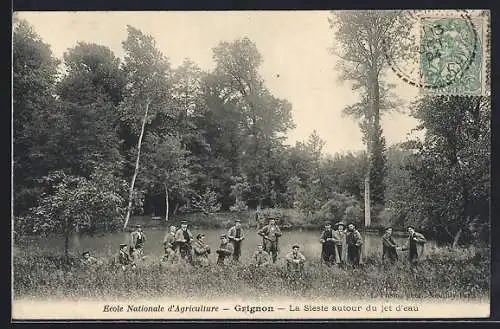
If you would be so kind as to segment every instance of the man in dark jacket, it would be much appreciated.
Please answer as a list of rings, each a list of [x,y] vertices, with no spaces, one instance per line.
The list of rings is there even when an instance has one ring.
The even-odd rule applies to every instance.
[[[127,251],[128,247],[127,244],[120,244],[120,249],[118,254],[115,258],[115,262],[114,262],[116,265],[121,267],[124,272],[128,267],[135,268],[136,266],[133,260],[130,256]]]
[[[269,253],[272,257],[273,264],[274,262],[275,264],[279,250],[279,237],[282,235],[280,229],[276,223],[274,219],[269,219],[268,225],[261,228],[258,232],[259,235],[263,237],[263,242],[264,250]]]
[[[397,251],[396,250],[398,246],[397,245],[394,240],[392,236],[392,231],[393,231],[392,227],[387,227],[383,236],[382,237],[383,252],[382,259],[383,262],[388,261],[392,264],[394,264],[398,259]]]
[[[136,224],[136,228],[130,235],[130,249],[129,251],[131,256],[135,259],[137,259],[142,258],[143,254],[143,249],[146,239],[146,237],[144,233],[140,224]]]
[[[320,240],[321,245],[322,243],[322,249],[321,256],[322,260],[326,263],[327,266],[332,266],[334,263],[336,258],[335,255],[335,243],[332,229],[330,221],[325,223],[325,228],[321,235]]]
[[[231,227],[228,231],[227,235],[229,239],[229,240],[233,245],[234,250],[233,255],[233,261],[238,262],[241,254],[241,249],[242,241],[244,240],[243,231],[242,233],[241,223],[239,219],[235,219],[235,225]]]
[[[353,267],[357,267],[360,263],[361,251],[361,247],[363,243],[361,235],[359,231],[358,231],[353,223],[350,223],[348,226],[346,238],[347,248],[347,257],[349,262]]]
[[[424,244],[426,243],[426,239],[423,234],[415,231],[414,227],[410,226],[407,228],[409,235],[407,244],[402,249],[402,251],[409,251],[409,254],[408,258],[411,265],[416,265],[421,258],[423,254]]]
[[[225,259],[226,259],[232,255],[234,251],[234,247],[233,246],[229,241],[227,235],[226,236],[225,234],[221,236],[221,243],[219,247],[216,252],[218,255],[217,264],[220,265],[225,265]]]

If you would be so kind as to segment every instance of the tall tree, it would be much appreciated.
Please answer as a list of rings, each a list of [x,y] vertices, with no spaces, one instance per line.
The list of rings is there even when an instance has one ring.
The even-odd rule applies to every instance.
[[[330,25],[334,32],[337,43],[333,51],[341,60],[339,66],[341,73],[341,79],[351,81],[353,90],[357,90],[362,100],[353,107],[348,108],[346,112],[362,113],[364,123],[368,136],[366,140],[369,165],[365,177],[365,226],[371,226],[371,187],[375,184],[383,182],[383,177],[377,177],[384,174],[385,159],[380,153],[384,151],[380,122],[381,110],[385,108],[392,108],[390,100],[387,87],[383,85],[383,75],[387,65],[384,51],[390,51],[391,55],[395,56],[406,51],[399,39],[404,37],[406,32],[410,27],[405,22],[404,17],[400,11],[343,11],[337,12],[329,19]],[[383,192],[383,187],[379,186],[375,188],[379,194]],[[379,202],[383,202],[383,195],[378,195]]]
[[[271,190],[272,181],[269,169],[269,164],[275,142],[280,139],[287,130],[293,127],[291,112],[291,104],[285,100],[275,98],[265,86],[263,81],[258,72],[262,59],[255,44],[248,37],[230,42],[221,42],[214,50],[214,58],[216,62],[216,67],[213,74],[220,83],[219,96],[231,110],[239,113],[239,125],[244,137],[240,140],[243,149],[241,153],[241,162],[242,169],[249,179],[250,187],[253,192],[255,201],[260,204],[268,197]]]
[[[170,98],[169,94],[171,77],[170,64],[157,47],[152,36],[144,34],[139,30],[129,25],[127,26],[128,36],[123,43],[125,54],[123,69],[127,82],[124,89],[124,98],[121,104],[122,117],[134,133],[138,136],[137,141],[136,154],[133,174],[131,180],[129,195],[129,201],[123,227],[126,228],[131,214],[134,195],[134,188],[136,179],[139,172],[142,142],[147,123],[152,124],[156,120],[163,122],[173,119],[169,106]]]
[[[71,137],[67,141],[61,156],[65,158],[74,175],[88,176],[99,162],[119,166],[122,161],[119,148],[120,142],[118,134],[119,118],[117,107],[122,98],[122,92],[125,82],[123,74],[119,67],[120,62],[107,47],[94,44],[79,42],[75,47],[68,50],[64,55],[66,74],[58,84],[58,91],[71,131]]]
[[[490,142],[491,132],[490,128],[491,104],[488,97],[474,97],[443,96],[439,97],[424,97],[415,104],[413,114],[420,122],[420,129],[425,129],[425,137],[423,142],[412,142],[410,146],[418,150],[409,166],[411,184],[408,193],[414,200],[408,216],[410,223],[419,225],[437,235],[439,240],[451,241],[455,247],[465,235],[470,235],[472,226],[488,226],[490,217],[489,205],[490,201]],[[444,232],[445,236],[439,236],[439,232]]]
[[[54,155],[58,153],[55,149],[48,150],[54,144],[46,142],[50,138],[55,139],[56,131],[49,126],[58,125],[59,114],[54,95],[54,86],[58,75],[57,70],[59,62],[53,55],[48,44],[44,43],[40,37],[26,21],[15,19],[13,26],[13,144],[14,180],[14,210],[16,214],[26,210],[35,204],[40,192],[35,182],[35,178],[43,176],[54,167]]]

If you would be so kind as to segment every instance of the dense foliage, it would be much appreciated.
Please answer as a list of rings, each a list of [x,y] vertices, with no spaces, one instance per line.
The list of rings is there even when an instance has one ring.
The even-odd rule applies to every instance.
[[[157,47],[153,38],[129,25],[127,38],[123,43],[126,55],[122,62],[106,46],[80,42],[65,52],[63,65],[52,55],[50,49],[25,21],[16,21],[13,34],[14,114],[14,207],[16,233],[61,230],[68,236],[75,230],[95,230],[98,226],[114,227],[117,221],[122,226],[128,209],[134,214],[164,214],[166,219],[180,211],[210,214],[221,210],[238,213],[254,209],[292,209],[301,215],[300,220],[319,226],[324,219],[352,221],[362,225],[364,205],[364,180],[370,167],[372,203],[380,206],[371,226],[392,225],[401,228],[411,223],[441,241],[458,243],[470,242],[489,227],[490,103],[485,98],[435,97],[423,98],[414,105],[413,112],[426,134],[423,142],[386,146],[378,120],[378,111],[396,107],[388,86],[377,82],[378,105],[368,104],[365,98],[345,111],[361,120],[377,122],[369,160],[366,152],[326,155],[321,151],[325,143],[315,131],[305,140],[290,146],[285,143],[287,132],[294,127],[291,104],[286,100],[275,97],[267,87],[259,73],[262,58],[255,44],[247,38],[222,42],[213,49],[215,68],[210,72],[204,72],[188,59],[178,68],[172,68],[167,58]],[[370,84],[357,86],[365,96],[372,89]]]

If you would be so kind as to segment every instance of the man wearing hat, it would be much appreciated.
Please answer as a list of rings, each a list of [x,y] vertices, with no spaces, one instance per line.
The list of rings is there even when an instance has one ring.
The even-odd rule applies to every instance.
[[[287,271],[293,273],[300,273],[303,271],[304,265],[306,259],[304,255],[299,251],[300,247],[296,244],[295,243],[292,247],[292,251],[291,251],[286,255],[287,267]]]
[[[414,226],[410,226],[407,228],[409,236],[407,244],[400,250],[405,251],[409,251],[408,259],[411,265],[416,265],[421,258],[423,254],[424,248],[425,242],[426,244],[426,239],[422,233],[416,232]]]
[[[90,266],[98,265],[99,263],[99,262],[95,257],[91,256],[89,251],[85,251],[82,253],[82,257],[81,262],[83,265]]]
[[[267,226],[262,227],[258,232],[258,236],[259,235],[263,237],[263,242],[264,250],[269,253],[272,257],[273,263],[276,263],[277,255],[279,251],[279,237],[282,235],[280,230],[274,219],[270,218]]]
[[[383,249],[382,262],[388,261],[392,264],[393,264],[397,261],[398,257],[396,249],[397,245],[394,240],[392,236],[392,231],[393,231],[392,227],[386,227],[384,235],[382,237],[382,243]]]
[[[189,262],[192,263],[192,245],[193,236],[189,229],[188,230],[188,225],[186,221],[182,221],[180,227],[175,234],[175,241],[179,248],[180,258]]]
[[[325,262],[327,266],[332,266],[335,261],[335,245],[331,223],[329,221],[325,222],[325,227],[320,237],[320,242],[322,245],[321,259]]]
[[[140,224],[137,224],[134,231],[130,233],[130,254],[133,258],[137,258],[142,257],[143,253],[143,247],[146,240],[146,237],[144,233]]]
[[[264,267],[270,264],[271,259],[269,254],[263,249],[263,244],[258,244],[257,249],[254,253],[252,257],[253,264],[257,266],[258,267]]]
[[[162,260],[165,261],[174,262],[176,254],[177,245],[175,241],[176,228],[175,225],[171,225],[169,231],[165,236],[163,242],[165,253]]]
[[[125,271],[130,265],[130,267],[135,268],[135,264],[130,256],[127,251],[128,247],[127,244],[120,244],[120,249],[118,254],[115,259],[115,264],[122,267],[120,268]]]
[[[360,233],[356,228],[354,223],[350,223],[348,226],[346,238],[347,248],[347,257],[350,264],[355,267],[359,266],[360,262],[361,254],[361,247],[363,243],[362,237]]]
[[[228,238],[226,234],[222,234],[220,240],[221,238],[221,243],[219,247],[216,252],[217,252],[218,256],[217,263],[219,265],[223,265],[225,264],[225,260],[233,254],[234,250],[232,243],[230,243]]]
[[[233,260],[237,262],[239,261],[239,258],[241,254],[241,247],[242,241],[244,238],[242,231],[240,219],[236,219],[235,221],[235,225],[231,227],[228,231],[227,235],[229,240],[233,245],[234,249],[233,256]]]
[[[338,222],[335,224],[335,228],[333,232],[333,237],[335,245],[335,252],[336,260],[337,264],[342,265],[344,262],[344,253],[345,249],[344,247],[346,243],[346,234],[344,229],[344,225],[342,222]]]
[[[211,247],[204,242],[205,235],[200,233],[196,236],[196,240],[194,240],[193,245],[193,264],[197,266],[205,266],[209,264],[208,254],[209,255],[211,251]]]

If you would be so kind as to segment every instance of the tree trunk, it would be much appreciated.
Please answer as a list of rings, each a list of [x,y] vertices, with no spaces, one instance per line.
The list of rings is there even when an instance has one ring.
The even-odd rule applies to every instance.
[[[366,227],[370,227],[371,223],[371,215],[370,186],[369,176],[368,174],[366,178],[365,176],[364,187],[364,195],[365,203],[364,201],[365,207],[365,221],[364,226]]]
[[[69,247],[70,233],[71,233],[69,229],[66,229],[65,234],[65,240],[64,245],[65,251],[65,258],[66,264],[69,264]]]
[[[457,247],[462,233],[462,229],[459,229],[456,234],[453,241],[452,248],[456,248]]]
[[[165,185],[165,200],[166,204],[165,217],[165,222],[168,222],[169,216],[169,199],[168,188],[166,184]]]
[[[179,208],[180,207],[180,203],[178,201],[175,205],[173,212],[174,217],[176,215]]]
[[[138,142],[136,162],[134,172],[132,179],[131,184],[129,191],[129,200],[127,208],[127,211],[124,223],[123,229],[126,229],[130,216],[132,208],[133,199],[133,195],[135,182],[139,169],[140,158],[140,154],[145,127],[149,106],[149,100],[146,104],[145,112],[143,120],[140,134]]]

